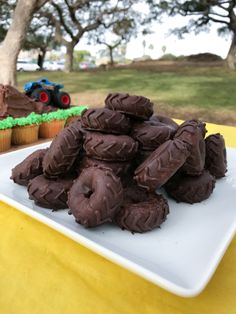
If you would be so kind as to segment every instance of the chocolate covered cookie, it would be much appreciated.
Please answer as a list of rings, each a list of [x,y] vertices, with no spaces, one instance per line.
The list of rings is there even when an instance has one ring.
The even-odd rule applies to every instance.
[[[128,94],[116,93],[111,93],[106,97],[105,102],[105,107],[110,109],[124,113],[133,117],[145,120],[150,118],[152,116],[153,112],[153,105],[148,98],[141,96],[132,96]]]
[[[53,209],[53,210],[64,209],[68,207],[67,204],[68,197],[67,194],[71,187],[73,183],[73,177],[70,177],[61,179],[51,180],[46,178],[42,175],[40,175],[31,180],[28,185],[28,191],[30,199],[34,201],[36,205],[46,208]]]
[[[135,123],[132,128],[132,130],[130,136],[137,141],[138,141],[142,150],[154,150],[160,146],[160,145],[168,140],[173,138],[175,131],[172,127],[170,127],[167,125],[160,122],[154,121],[155,120],[152,121],[148,120],[150,121],[145,121],[142,123]]]
[[[83,132],[80,121],[76,121],[67,126],[64,130],[59,133],[57,137],[53,140],[44,158],[43,163],[43,171],[45,176],[52,179],[57,178],[65,174],[70,171],[79,154],[82,147],[83,141]]]
[[[123,200],[123,190],[120,179],[109,169],[94,167],[89,167],[91,168],[84,169],[79,177],[73,185],[69,193],[68,202],[69,207],[77,222],[87,227],[94,227],[103,223],[112,221],[117,211],[118,211]]]
[[[126,134],[129,132],[130,128],[130,122],[128,117],[127,117],[123,114],[117,111],[115,111],[105,108],[99,108],[95,109],[89,109],[82,112],[81,119],[83,129],[98,131],[106,133],[122,134]]]
[[[132,159],[136,155],[138,148],[138,143],[130,137],[126,135],[116,135],[104,134],[97,132],[87,132],[84,143],[84,148],[87,156],[97,159],[101,160],[114,161],[124,161]]]
[[[39,149],[32,153],[19,164],[12,169],[12,173],[11,178],[16,184],[27,186],[30,180],[39,175],[43,173],[43,169],[42,165],[43,159],[47,151],[47,149]]]
[[[170,140],[164,143],[151,154],[135,171],[135,179],[138,185],[151,191],[155,191],[156,189],[160,187],[168,181],[170,177],[174,175],[177,170],[182,166],[188,157],[190,153],[190,146],[178,139]]]
[[[178,129],[179,125],[172,119],[168,117],[159,115],[154,115],[150,117],[150,121],[154,121],[163,123],[163,124],[167,125],[172,128],[173,128],[174,132],[175,131]]]
[[[191,151],[190,155],[187,159],[183,166],[182,170],[187,174],[192,175],[199,175],[203,172],[205,164],[205,143],[203,135],[205,136],[205,124],[200,121],[196,120],[190,120],[186,121],[180,125],[176,133],[174,138],[177,138],[191,145]]]
[[[159,226],[165,221],[167,216],[169,212],[169,207],[167,202],[163,196],[155,194],[151,194],[146,201],[127,203],[123,204],[121,209],[115,217],[115,221],[122,229],[126,229],[132,232],[137,232],[141,233],[149,231]]]
[[[223,136],[218,133],[208,136],[205,141],[206,145],[206,160],[205,165],[206,169],[208,169],[211,174],[217,178],[219,178],[224,177],[226,172],[227,172],[227,164],[226,153],[225,142]]]
[[[169,196],[173,198],[178,202],[184,202],[192,204],[195,203],[200,202],[207,199],[212,193],[215,186],[215,179],[206,169],[200,176],[196,177],[190,176],[180,173],[172,178],[170,180],[165,186],[165,188]]]
[[[107,161],[99,160],[87,157],[88,156],[84,156],[79,164],[79,174],[84,168],[95,167],[102,167],[109,168],[113,171],[115,175],[119,176],[119,177],[126,174],[129,170],[131,166],[131,165],[130,161],[122,161],[120,162],[110,161],[111,162]]]

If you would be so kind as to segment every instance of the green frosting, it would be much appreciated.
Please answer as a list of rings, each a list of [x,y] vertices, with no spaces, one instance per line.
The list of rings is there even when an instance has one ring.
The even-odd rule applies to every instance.
[[[37,114],[33,112],[31,114],[26,117],[16,118],[14,120],[14,126],[24,126],[36,124],[40,124],[41,122],[41,115]]]
[[[77,116],[81,115],[81,114],[85,109],[89,109],[88,108],[87,106],[74,106],[70,108],[65,110],[67,115],[67,119],[69,117]]]
[[[3,130],[11,128],[14,126],[14,119],[11,117],[9,117],[3,120],[0,120],[0,130]]]
[[[45,113],[41,115],[34,113],[34,112],[27,116],[28,117],[15,118],[9,117],[3,120],[0,120],[0,130],[11,128],[15,126],[24,126],[36,124],[39,124],[43,122],[48,122],[54,120],[65,120],[70,117],[81,115],[81,114],[84,110],[88,108],[87,106],[75,106],[68,109],[58,110],[54,112]]]
[[[72,107],[68,109],[62,109],[52,112],[42,114],[41,118],[41,122],[48,122],[54,120],[65,120],[69,117],[80,115],[83,110],[87,108],[87,106],[75,106],[77,107]]]

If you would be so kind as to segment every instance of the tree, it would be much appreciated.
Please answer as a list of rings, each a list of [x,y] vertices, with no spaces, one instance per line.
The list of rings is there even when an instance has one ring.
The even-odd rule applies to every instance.
[[[91,57],[91,55],[89,51],[85,50],[75,50],[73,54],[74,63],[76,64],[77,68],[79,68],[79,64],[84,61]]]
[[[0,83],[14,85],[16,85],[16,64],[17,58],[24,41],[27,30],[33,15],[39,8],[47,2],[47,0],[18,0],[13,15],[11,24],[2,43],[0,47],[0,62],[1,66],[0,77]]]
[[[127,1],[119,0],[115,1],[105,0],[60,0],[54,1],[52,0],[49,7],[43,9],[41,14],[50,18],[53,22],[56,30],[55,36],[55,40],[66,47],[66,54],[65,71],[70,72],[73,68],[73,54],[74,48],[79,42],[82,37],[85,34],[99,28],[101,26],[107,29],[124,18],[124,17],[135,2],[134,0],[125,0]]]
[[[26,37],[23,47],[23,49],[28,50],[35,49],[39,50],[38,57],[38,62],[37,62],[41,70],[43,69],[43,65],[46,53],[49,49],[52,49],[57,47],[57,45],[54,39],[55,28],[54,27],[50,19],[43,17],[42,17],[37,12],[32,20],[28,31]]]
[[[230,69],[235,69],[236,40],[236,16],[235,12],[236,4],[236,0],[211,0],[183,1],[179,0],[167,1],[161,1],[157,4],[154,0],[148,0],[149,4],[153,6],[152,12],[155,12],[156,16],[159,14],[166,13],[171,16],[174,16],[178,14],[186,17],[187,16],[192,17],[187,24],[181,28],[175,30],[175,33],[179,34],[180,36],[184,34],[192,31],[199,32],[208,28],[212,23],[216,23],[222,26],[218,29],[221,34],[230,33],[232,37],[231,45],[227,57],[227,62]]]
[[[105,29],[101,28],[99,34],[96,35],[96,39],[97,43],[105,45],[107,47],[109,54],[110,61],[109,63],[112,67],[114,64],[114,59],[113,54],[115,49],[119,47],[120,45],[125,44],[129,41],[132,36],[136,35],[136,28],[135,21],[134,19],[124,18],[123,20],[119,21],[113,25],[112,30],[112,31],[107,34]],[[108,36],[113,38],[111,39],[113,40],[107,38]]]

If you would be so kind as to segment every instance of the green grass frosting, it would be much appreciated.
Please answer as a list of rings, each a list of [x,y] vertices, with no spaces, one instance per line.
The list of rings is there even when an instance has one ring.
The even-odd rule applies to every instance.
[[[9,117],[3,120],[0,120],[0,130],[3,130],[8,129],[13,127],[14,123],[14,119],[11,117]]]
[[[81,115],[81,114],[84,110],[88,108],[87,106],[74,106],[70,108],[65,110],[67,115],[67,119],[69,117],[77,116]]]
[[[16,118],[14,120],[14,126],[25,126],[29,125],[40,124],[41,122],[41,115],[37,114],[33,112],[31,114],[26,117]]]
[[[67,109],[62,109],[52,112],[42,114],[41,118],[41,122],[48,122],[54,120],[65,120],[69,117],[80,115],[83,110],[87,108],[87,106],[77,106]]]

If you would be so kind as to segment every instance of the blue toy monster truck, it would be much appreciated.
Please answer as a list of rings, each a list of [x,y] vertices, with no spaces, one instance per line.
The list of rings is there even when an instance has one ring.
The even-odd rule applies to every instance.
[[[41,79],[41,80],[25,83],[24,88],[26,95],[39,101],[45,104],[45,105],[49,105],[64,109],[66,109],[70,107],[71,99],[68,93],[59,91],[64,87],[62,84],[53,83],[46,79]]]

